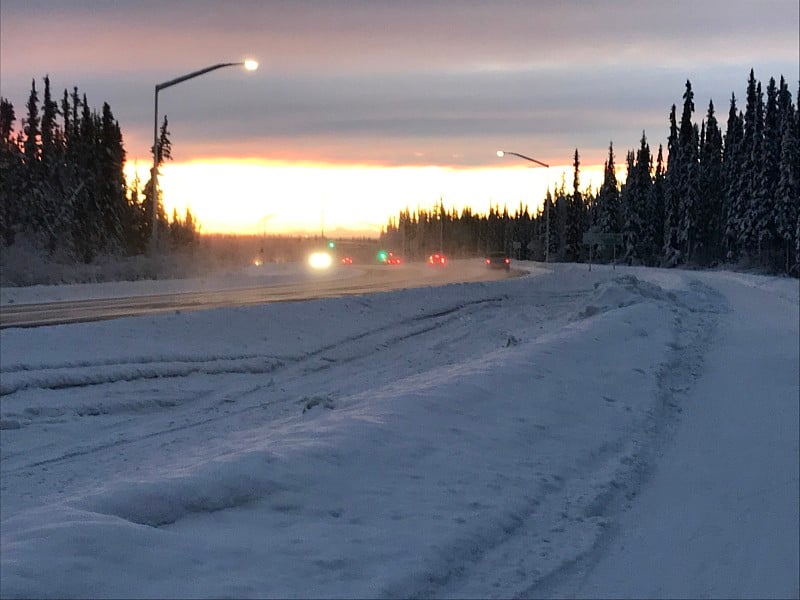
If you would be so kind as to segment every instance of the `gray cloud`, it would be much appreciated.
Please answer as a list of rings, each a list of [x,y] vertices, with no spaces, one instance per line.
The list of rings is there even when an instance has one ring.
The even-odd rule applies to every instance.
[[[670,104],[680,104],[686,78],[693,82],[699,121],[711,97],[723,116],[731,92],[742,98],[750,66],[762,80],[785,74],[795,86],[797,77],[798,9],[794,0],[676,2],[592,1],[341,1],[295,2],[175,0],[168,2],[64,2],[4,0],[1,6],[3,95],[11,99],[21,117],[31,78],[50,73],[56,91],[77,84],[96,108],[108,100],[122,125],[130,157],[146,158],[152,132],[152,97],[154,84],[214,62],[258,56],[263,68],[251,75],[227,69],[162,92],[161,110],[170,116],[176,156],[264,153],[278,159],[283,152],[318,160],[381,160],[396,163],[424,160],[444,164],[489,164],[496,144],[540,151],[550,160],[569,161],[576,146],[588,160],[603,161],[609,140],[615,141],[619,155],[637,144],[643,128],[655,146],[665,138]],[[30,32],[35,29],[49,43],[30,45]]]

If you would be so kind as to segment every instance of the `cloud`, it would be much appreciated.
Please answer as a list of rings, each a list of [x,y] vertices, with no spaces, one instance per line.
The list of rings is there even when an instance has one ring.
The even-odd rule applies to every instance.
[[[151,143],[153,85],[209,64],[254,56],[262,63],[259,72],[249,74],[226,69],[166,90],[160,96],[161,114],[169,114],[176,156],[254,155],[305,157],[309,160],[452,164],[487,164],[497,144],[529,150],[549,161],[568,160],[576,147],[590,159],[602,161],[610,139],[621,149],[637,145],[643,129],[655,145],[665,138],[670,104],[680,104],[686,78],[694,83],[699,121],[711,97],[721,113],[732,91],[742,98],[750,66],[761,79],[786,74],[792,83],[797,71],[798,8],[794,0],[674,2],[594,1],[330,1],[224,1],[188,0],[119,2],[3,0],[1,9],[3,94],[11,99],[21,117],[31,80],[49,73],[56,92],[77,84],[96,108],[108,101],[122,126],[130,158],[146,158]],[[48,44],[29,44],[31,31]]]

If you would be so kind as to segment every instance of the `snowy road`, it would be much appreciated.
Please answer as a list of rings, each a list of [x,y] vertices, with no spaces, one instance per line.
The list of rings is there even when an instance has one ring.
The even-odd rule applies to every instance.
[[[334,268],[327,271],[317,272],[302,268],[291,269],[282,273],[271,273],[267,268],[251,267],[249,280],[238,284],[246,287],[217,286],[211,285],[211,289],[179,289],[164,293],[148,293],[137,284],[150,282],[129,282],[123,286],[114,284],[95,286],[106,291],[107,297],[84,299],[49,299],[45,302],[30,301],[37,293],[18,288],[7,289],[0,307],[0,328],[37,326],[83,322],[132,316],[154,315],[174,311],[205,310],[213,308],[250,306],[273,302],[295,301],[371,293],[403,289],[472,281],[490,281],[517,275],[498,270],[488,270],[481,260],[453,260],[447,268],[433,268],[424,263],[411,263],[400,266],[368,265]],[[200,288],[210,286],[205,282],[201,282]],[[80,294],[80,286],[72,292]]]
[[[0,588],[1,597],[369,597],[662,596],[793,597],[798,596],[798,281],[729,274],[650,270],[531,265],[531,277],[360,296],[1,331]]]

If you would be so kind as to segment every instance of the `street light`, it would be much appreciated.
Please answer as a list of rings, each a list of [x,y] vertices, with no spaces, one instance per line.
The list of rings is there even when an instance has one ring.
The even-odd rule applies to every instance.
[[[238,62],[219,63],[184,75],[156,85],[154,96],[154,111],[153,164],[153,172],[151,177],[152,185],[152,208],[153,212],[152,221],[151,252],[154,256],[157,250],[157,240],[158,230],[157,226],[158,184],[158,171],[158,95],[160,90],[173,86],[188,80],[205,74],[212,71],[226,67],[235,66],[242,66],[249,71],[255,71],[258,67],[258,62],[252,59],[248,59],[244,61]]]
[[[550,223],[549,206],[546,199],[545,201],[546,230],[545,251],[545,263],[549,262]],[[496,153],[498,157],[503,158],[506,154],[518,157],[549,169],[549,165],[538,160],[519,153],[507,151],[499,150]]]

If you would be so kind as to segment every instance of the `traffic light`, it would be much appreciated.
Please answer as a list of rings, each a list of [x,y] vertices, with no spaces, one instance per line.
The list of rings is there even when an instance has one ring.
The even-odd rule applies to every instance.
[[[329,240],[327,246],[328,244],[328,248],[332,249],[335,248],[335,243],[333,240]]]
[[[386,250],[382,250],[378,252],[377,257],[379,262],[386,262],[388,258],[388,254]]]

